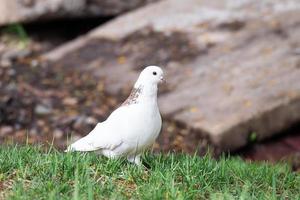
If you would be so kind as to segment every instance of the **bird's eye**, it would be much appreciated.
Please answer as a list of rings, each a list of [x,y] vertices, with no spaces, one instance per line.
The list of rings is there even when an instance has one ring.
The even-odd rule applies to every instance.
[[[154,70],[153,75],[157,75],[157,71],[156,73]]]

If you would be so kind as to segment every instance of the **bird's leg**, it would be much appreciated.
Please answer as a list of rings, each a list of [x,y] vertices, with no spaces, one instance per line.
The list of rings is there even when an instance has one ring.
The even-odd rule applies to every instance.
[[[98,151],[97,154],[102,155],[103,155],[108,158],[113,159],[119,158],[118,157],[118,156],[115,152],[108,150],[100,150],[102,151]]]
[[[132,163],[134,163],[139,166],[142,165],[140,157],[140,154],[136,155],[132,155],[127,157],[127,160]]]

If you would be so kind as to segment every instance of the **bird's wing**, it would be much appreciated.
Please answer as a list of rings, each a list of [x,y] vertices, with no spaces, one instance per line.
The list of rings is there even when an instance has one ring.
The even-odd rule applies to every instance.
[[[136,104],[129,106],[122,106],[117,109],[113,112],[111,114],[107,119],[107,120],[101,123],[98,123],[96,127],[86,136],[77,141],[68,147],[66,151],[93,151],[101,149],[113,150],[118,147],[123,143],[123,138],[128,136],[128,133],[131,132],[132,126],[130,122],[138,110],[134,108]]]
[[[93,151],[101,149],[107,149],[112,150],[122,144],[122,142],[121,137],[110,132],[115,132],[112,130],[110,130],[110,128],[105,121],[102,123],[98,123],[94,129],[86,136],[80,139],[74,143],[69,146],[66,151]]]

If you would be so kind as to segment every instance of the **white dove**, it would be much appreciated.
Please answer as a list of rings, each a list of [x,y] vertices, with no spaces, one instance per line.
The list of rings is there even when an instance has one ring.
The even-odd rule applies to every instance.
[[[127,157],[128,161],[139,165],[141,164],[140,157],[142,152],[153,144],[160,132],[162,124],[162,121],[158,106],[157,99],[158,84],[164,81],[162,68],[156,66],[147,66],[141,73],[132,90],[130,95],[122,105],[114,111],[111,114],[105,121],[98,123],[94,129],[87,135],[69,146],[66,151],[95,151],[100,154],[110,158],[123,157]]]

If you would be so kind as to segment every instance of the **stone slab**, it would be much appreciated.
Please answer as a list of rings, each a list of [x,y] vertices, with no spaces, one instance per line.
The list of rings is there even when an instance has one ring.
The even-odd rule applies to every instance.
[[[199,138],[206,137],[215,145],[224,150],[233,150],[244,146],[251,140],[261,140],[269,137],[295,124],[300,123],[300,2],[296,0],[268,0],[264,1],[256,0],[235,1],[231,0],[218,1],[204,0],[190,0],[184,1],[168,0],[152,4],[120,16],[108,23],[92,31],[86,35],[60,47],[44,55],[45,59],[56,65],[61,65],[78,68],[89,71],[105,81],[107,91],[114,95],[127,94],[142,67],[148,65],[162,65],[166,73],[168,85],[162,89],[159,102],[164,117],[178,122],[199,134]]]
[[[128,1],[116,0],[46,0],[4,0],[0,2],[0,25],[4,25],[12,23],[29,22],[43,19],[44,20],[56,19],[63,18],[86,17],[109,17],[116,16],[120,14],[142,6],[154,1],[156,0],[132,0]]]

